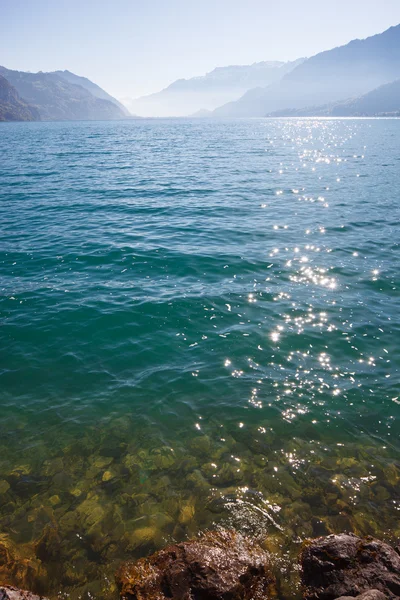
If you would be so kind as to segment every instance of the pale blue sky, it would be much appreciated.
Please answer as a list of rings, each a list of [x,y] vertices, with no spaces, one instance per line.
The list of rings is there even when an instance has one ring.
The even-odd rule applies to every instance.
[[[0,64],[10,68],[31,71],[65,69],[87,76],[117,97],[129,96],[133,97],[159,90],[177,78],[201,75],[217,66],[233,64],[247,64],[263,60],[288,60],[312,55],[322,50],[346,43],[356,37],[363,38],[400,23],[400,0],[336,0],[329,2],[318,0],[0,0]]]

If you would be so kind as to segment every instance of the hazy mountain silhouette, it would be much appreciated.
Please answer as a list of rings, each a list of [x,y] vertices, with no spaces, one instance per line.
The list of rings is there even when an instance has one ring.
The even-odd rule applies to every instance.
[[[382,33],[363,40],[355,40],[344,46],[320,53],[303,62],[279,81],[267,87],[255,89],[248,92],[237,101],[229,103],[215,110],[213,116],[263,116],[273,111],[300,108],[327,104],[362,95],[382,85],[400,78],[400,24]]]
[[[73,84],[79,85],[86,89],[94,96],[101,99],[107,100],[117,105],[122,111],[128,117],[130,114],[127,108],[120,102],[95,83],[85,77],[79,76],[67,70],[61,71],[60,70],[52,72],[52,73]]]
[[[230,100],[237,99],[248,90],[261,85],[266,86],[281,79],[287,73],[301,63],[304,58],[297,61],[288,63],[275,61],[255,63],[251,65],[219,67],[203,76],[177,80],[167,87],[159,92],[133,100],[129,99],[123,100],[129,109],[136,114],[143,116],[185,116],[201,110],[211,110]]]
[[[293,116],[297,117],[310,116],[325,116],[344,117],[351,116],[360,117],[365,116],[400,115],[400,79],[394,82],[381,86],[362,96],[345,101],[326,105],[301,109],[293,109],[277,111],[267,116],[280,117]]]
[[[125,113],[115,103],[95,96],[81,85],[77,85],[54,73],[32,73],[10,70],[0,66],[0,74],[14,87],[25,102],[36,108],[42,120],[100,120],[125,118]]]
[[[39,120],[40,118],[38,111],[21,99],[17,91],[4,77],[0,75],[0,121],[30,121]]]

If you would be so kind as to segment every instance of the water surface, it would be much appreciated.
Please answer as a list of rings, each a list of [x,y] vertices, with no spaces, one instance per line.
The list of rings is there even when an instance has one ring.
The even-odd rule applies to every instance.
[[[150,120],[112,123],[9,123],[0,125],[0,288],[1,292],[0,437],[0,547],[8,553],[0,578],[56,597],[60,590],[73,597],[114,597],[113,571],[123,558],[144,556],[173,540],[181,541],[219,523],[258,536],[263,546],[283,557],[276,566],[288,597],[297,593],[293,565],[301,542],[307,537],[346,530],[393,539],[400,535],[399,354],[400,325],[399,262],[400,121],[394,119],[251,120],[230,121]]]

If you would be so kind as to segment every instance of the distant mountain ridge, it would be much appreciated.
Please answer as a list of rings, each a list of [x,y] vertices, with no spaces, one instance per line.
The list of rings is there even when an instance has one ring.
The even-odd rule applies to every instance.
[[[15,88],[19,95],[26,103],[35,108],[42,120],[103,120],[124,118],[125,114],[119,106],[110,100],[97,97],[87,89],[81,85],[69,82],[66,78],[54,73],[30,73],[12,70],[0,66],[0,74]]]
[[[133,100],[125,100],[125,104],[129,107],[130,111],[142,116],[187,116],[201,110],[212,110],[227,101],[237,99],[248,90],[261,85],[266,86],[281,79],[286,74],[301,63],[305,59],[300,59],[294,62],[266,61],[247,65],[218,67],[203,76],[177,80],[159,92]]]
[[[38,111],[21,99],[17,91],[4,77],[0,75],[0,121],[32,121],[39,120],[40,118]]]
[[[239,100],[229,103],[214,110],[213,116],[224,117],[238,117],[263,116],[274,111],[285,109],[296,109],[333,103],[353,97],[358,97],[380,86],[400,78],[400,25],[388,29],[384,32],[362,40],[354,40],[343,46],[322,52],[304,61],[285,76],[278,82],[266,87],[252,90],[243,95]]]
[[[400,79],[393,82],[381,86],[357,98],[350,99],[345,101],[321,106],[287,110],[277,111],[267,116],[275,117],[318,117],[322,116],[345,117],[361,117],[391,115],[396,116],[400,115]]]
[[[312,57],[291,62],[265,61],[246,65],[218,67],[202,76],[177,80],[159,92],[124,102],[137,116],[250,117],[279,116],[369,116],[385,114],[397,114],[400,110],[400,24],[383,32],[362,40],[354,40],[345,45],[319,53]],[[67,70],[62,71],[30,73],[0,67],[0,120],[106,120],[133,117],[122,103],[86,77],[79,76]]]
[[[224,88],[228,86],[238,88],[253,86],[261,80],[275,79],[278,73],[282,68],[282,73],[287,72],[287,69],[283,69],[286,63],[282,61],[263,61],[249,65],[234,65],[223,67],[217,67],[203,76],[198,76],[187,79],[179,79],[169,85],[165,90],[169,91],[174,90],[181,89],[202,90],[211,84],[215,88]]]

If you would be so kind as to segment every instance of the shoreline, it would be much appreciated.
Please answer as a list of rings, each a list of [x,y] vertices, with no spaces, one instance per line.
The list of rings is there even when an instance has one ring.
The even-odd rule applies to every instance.
[[[400,556],[398,550],[381,541],[371,537],[363,538],[347,533],[325,536],[308,540],[303,543],[298,556],[300,589],[287,590],[279,570],[273,567],[280,561],[278,556],[273,557],[249,536],[244,536],[233,530],[220,529],[215,531],[209,531],[191,540],[166,547],[146,558],[122,563],[116,571],[115,578],[121,600],[268,600],[274,598],[290,600],[300,596],[305,600],[349,600],[354,597],[360,600],[395,600],[400,595]],[[44,596],[3,584],[0,580],[0,600],[48,600]],[[113,596],[117,599],[117,590]]]

